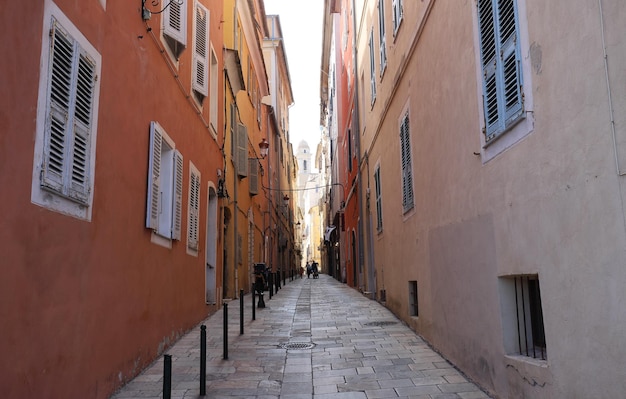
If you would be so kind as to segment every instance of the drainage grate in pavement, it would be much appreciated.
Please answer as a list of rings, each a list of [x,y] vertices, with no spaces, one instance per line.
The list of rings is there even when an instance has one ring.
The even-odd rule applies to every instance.
[[[364,323],[364,326],[386,326],[398,324],[394,321],[375,321],[373,322]]]
[[[281,344],[278,346],[284,349],[298,350],[302,350],[311,349],[315,347],[315,344],[311,343],[301,342],[290,342],[292,343],[287,343]]]

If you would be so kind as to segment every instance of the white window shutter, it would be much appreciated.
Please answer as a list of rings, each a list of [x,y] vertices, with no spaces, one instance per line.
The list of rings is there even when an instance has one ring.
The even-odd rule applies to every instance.
[[[95,62],[86,54],[81,54],[78,61],[78,74],[77,78],[72,141],[72,163],[70,173],[70,184],[68,190],[68,196],[81,202],[87,202],[90,192],[90,185],[89,172],[91,139],[92,119],[92,106],[94,101],[95,73]]]
[[[186,46],[186,20],[187,0],[173,0],[169,2],[169,6],[163,11],[163,33],[184,46]]]
[[[188,228],[188,246],[190,249],[197,250],[199,242],[198,238],[199,226],[200,196],[200,175],[194,171],[192,171],[190,181],[188,220],[189,225]]]
[[[172,216],[173,214],[172,233],[172,239],[177,240],[181,240],[182,212],[183,179],[183,158],[181,153],[177,149],[174,153],[174,171],[173,194],[174,194],[173,209]]]
[[[259,161],[255,158],[251,158],[249,161],[249,172],[248,176],[249,190],[250,195],[257,195],[259,192],[259,181],[258,177],[259,173]]]
[[[237,171],[238,175],[244,177],[248,176],[248,152],[247,148],[248,140],[247,127],[242,124],[238,124],[237,129],[237,157],[236,161]]]
[[[55,23],[53,27],[51,50],[50,81],[48,96],[50,102],[46,124],[45,156],[42,175],[41,186],[63,193],[63,178],[67,165],[67,142],[71,95],[71,86],[74,52],[73,40]]]
[[[201,3],[195,3],[195,24],[194,41],[193,64],[193,89],[199,93],[206,97],[208,94],[209,45],[208,37],[209,29],[209,12]]]
[[[156,123],[153,121],[150,126],[150,144],[148,176],[147,206],[146,227],[154,230],[155,232],[158,228],[158,220],[160,212],[160,174],[161,158],[162,136]]]

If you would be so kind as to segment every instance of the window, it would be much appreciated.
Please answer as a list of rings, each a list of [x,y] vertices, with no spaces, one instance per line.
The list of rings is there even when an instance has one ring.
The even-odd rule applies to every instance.
[[[243,177],[248,176],[248,135],[246,126],[238,123],[237,126],[237,148],[236,159],[235,159],[237,171],[238,176]]]
[[[385,20],[384,9],[384,0],[379,0],[379,4],[378,8],[379,14],[379,41],[380,63],[380,75],[382,76],[386,68],[386,63],[387,59],[386,54]]]
[[[192,69],[193,67],[192,76],[193,80],[192,87],[197,100],[202,103],[205,97],[208,96],[209,84],[208,73],[209,75],[209,43],[208,39],[209,25],[209,11],[201,4],[196,2],[194,11],[195,15],[194,25],[193,46],[194,50],[193,54]],[[211,104],[214,103],[213,98],[211,98]],[[177,1],[173,1],[170,6]]]
[[[147,208],[146,227],[152,229],[155,234],[168,239],[180,240],[181,235],[183,161],[182,155],[175,149],[174,143],[159,124],[153,121],[150,126],[150,145],[147,202]]]
[[[178,0],[169,2],[169,6],[163,10],[162,27],[163,38],[174,58],[178,59],[180,55],[185,48],[187,43],[186,32],[187,16],[186,12],[187,8],[187,0]]]
[[[504,277],[500,279],[501,300],[505,350],[507,354],[520,355],[545,360],[547,359],[546,343],[539,280],[538,275],[516,275]]]
[[[189,198],[188,207],[188,224],[187,247],[191,250],[197,252],[199,248],[199,241],[198,237],[199,233],[199,223],[200,201],[201,175],[197,168],[190,162]]]
[[[347,161],[348,159],[348,169],[351,173],[352,169],[352,159],[353,155],[352,146],[352,136],[351,129],[348,129],[347,136],[348,141],[347,145],[348,155]]]
[[[392,0],[392,20],[394,37],[395,37],[402,21],[403,17],[403,0]]]
[[[372,106],[375,102],[376,98],[376,84],[375,61],[375,56],[374,43],[373,28],[370,32],[369,45],[370,67],[370,73],[371,103]]]
[[[101,58],[97,52],[65,16],[52,4],[46,10],[47,14],[42,54],[42,64],[46,65],[40,77],[40,93],[38,113],[31,198],[34,203],[62,213],[83,219],[90,220],[95,170],[95,144],[97,120],[97,111]],[[51,192],[56,198],[50,199]]]
[[[305,160],[303,160],[303,171],[307,171],[307,161]],[[306,154],[306,151],[305,152]]]
[[[402,178],[402,198],[403,212],[405,213],[414,207],[413,183],[412,174],[412,166],[411,153],[410,138],[409,115],[408,110],[401,121],[400,134],[401,156]]]
[[[375,190],[375,194],[377,217],[377,232],[381,232],[383,228],[382,207],[382,193],[380,173],[380,166],[377,166],[374,173]]]
[[[478,11],[483,93],[483,101],[485,124],[485,142],[489,143],[499,136],[523,117],[524,111],[524,97],[522,93],[522,78],[517,0],[478,0]]]
[[[419,317],[418,294],[418,285],[417,281],[409,281],[409,315],[413,317]]]
[[[257,158],[249,158],[249,168],[248,172],[249,184],[249,192],[251,196],[258,195],[259,191],[259,162]]]
[[[218,111],[219,107],[218,100],[218,76],[219,72],[217,56],[212,46],[211,47],[210,74],[210,90],[211,94],[210,99],[210,122],[214,132],[217,133],[218,129]]]

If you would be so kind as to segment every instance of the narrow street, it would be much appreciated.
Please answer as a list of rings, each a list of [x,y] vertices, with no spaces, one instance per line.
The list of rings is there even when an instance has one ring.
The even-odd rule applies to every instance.
[[[244,296],[244,334],[240,335],[240,300],[231,301],[228,306],[228,359],[224,360],[223,332],[224,310],[219,311],[204,321],[207,332],[207,357],[206,398],[356,398],[476,399],[488,397],[384,307],[326,275],[320,275],[319,279],[305,278],[287,282],[271,299],[265,292],[265,308],[255,310],[256,319],[252,321],[252,296]],[[198,398],[200,391],[200,346],[201,326],[196,327],[166,352],[172,358],[171,398]],[[115,394],[111,399],[148,398],[163,398],[164,355],[158,360]]]

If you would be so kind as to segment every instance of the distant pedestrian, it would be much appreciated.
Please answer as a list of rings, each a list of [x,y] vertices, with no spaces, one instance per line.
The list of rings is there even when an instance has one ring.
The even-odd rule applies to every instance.
[[[310,278],[310,276],[312,272],[312,268],[309,262],[306,263],[307,278]]]

